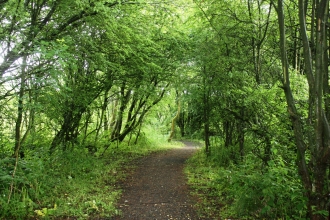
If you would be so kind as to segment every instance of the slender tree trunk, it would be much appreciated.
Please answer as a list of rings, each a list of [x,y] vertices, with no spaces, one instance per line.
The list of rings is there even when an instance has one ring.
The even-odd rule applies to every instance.
[[[80,109],[73,106],[69,110],[64,113],[63,120],[64,120],[59,131],[55,136],[51,144],[50,151],[50,153],[53,153],[60,145],[62,150],[66,150],[68,146],[68,144],[72,144],[73,145],[77,138],[78,134],[78,129],[82,116],[86,111],[85,107]]]
[[[115,124],[111,134],[111,141],[118,140],[122,128],[123,120],[124,115],[123,115],[128,103],[130,96],[131,91],[127,91],[125,95],[125,84],[123,84],[121,88],[121,93],[119,111],[118,111]]]
[[[208,76],[205,65],[203,68],[203,89],[204,87],[203,96],[203,115],[204,129],[204,133],[205,151],[208,156],[210,153],[210,134],[209,109],[210,111],[209,102],[209,91]]]
[[[29,103],[30,107],[28,117],[28,121],[26,130],[24,134],[21,139],[21,144],[23,144],[31,132],[35,133],[35,107],[33,107],[33,101],[36,101],[38,95],[32,92],[35,91],[39,88],[37,88],[33,86],[30,86],[34,89],[30,89],[29,94]],[[21,150],[22,152],[22,149]]]
[[[23,119],[23,100],[25,91],[26,77],[26,72],[27,58],[25,55],[23,58],[22,70],[21,72],[20,83],[20,87],[18,99],[17,116],[15,127],[15,139],[14,156],[17,158],[19,156],[19,152],[21,145],[21,127]]]
[[[325,189],[325,180],[327,169],[329,161],[328,157],[329,155],[329,125],[323,108],[324,104],[324,85],[323,81],[326,74],[326,71],[324,67],[328,65],[325,58],[326,44],[326,29],[325,24],[328,20],[327,19],[327,14],[328,0],[320,0],[316,6],[316,39],[315,70],[315,87],[317,88],[316,93],[316,135],[315,164],[314,172],[315,174],[315,193],[313,199],[313,205],[316,211],[326,210],[326,202],[324,195],[329,193]],[[319,215],[313,215],[313,219],[320,219],[323,217]]]
[[[245,140],[244,125],[245,124],[244,120],[241,120],[242,121],[238,121],[238,135],[239,149],[239,153],[241,157],[242,160],[244,156],[244,138]],[[240,117],[243,119],[244,119],[244,107],[242,107],[240,111]]]
[[[280,33],[281,55],[283,70],[283,86],[286,98],[289,113],[294,131],[295,140],[298,152],[298,158],[297,163],[308,200],[307,209],[308,207],[308,217],[312,219],[321,219],[325,218],[319,213],[328,209],[326,205],[328,202],[328,190],[325,186],[325,179],[328,167],[330,151],[329,149],[330,143],[330,128],[325,108],[326,102],[324,96],[328,91],[328,85],[325,85],[324,80],[328,77],[326,33],[326,23],[328,19],[328,0],[313,1],[312,12],[311,40],[307,38],[306,14],[307,6],[305,0],[299,0],[299,17],[300,29],[303,45],[303,50],[305,65],[305,70],[309,87],[309,115],[308,120],[311,126],[315,127],[314,131],[308,131],[309,148],[311,152],[311,160],[310,169],[307,168],[306,163],[305,151],[307,147],[305,146],[301,119],[296,109],[290,86],[289,68],[286,53],[287,49],[285,39],[284,13],[283,12],[283,0],[278,0],[278,17]],[[313,59],[315,64],[315,71],[313,74]],[[312,57],[312,52],[315,47],[315,53]],[[314,30],[314,20],[316,24],[316,28]]]
[[[280,39],[281,59],[282,63],[283,83],[283,89],[285,94],[287,105],[289,116],[291,120],[293,127],[295,138],[296,145],[298,150],[298,161],[297,161],[299,168],[300,174],[302,175],[303,181],[305,188],[310,190],[312,186],[307,167],[306,163],[305,156],[306,147],[303,140],[302,141],[303,136],[301,120],[296,108],[292,93],[290,82],[288,61],[286,52],[287,50],[286,43],[285,30],[284,15],[283,4],[282,0],[278,0],[278,8],[277,12],[278,14],[278,19],[280,34]]]
[[[206,154],[208,154],[209,155],[211,151],[210,146],[210,133],[209,122],[207,109],[204,106],[204,136],[205,146],[205,150]]]
[[[233,143],[233,130],[232,126],[233,126],[231,122],[227,120],[225,120],[225,122],[223,124],[225,136],[225,141],[224,146],[227,147],[231,146]]]
[[[118,110],[118,99],[116,99],[112,102],[111,107],[112,105],[111,110],[111,115],[110,118],[111,116],[110,126],[109,124],[110,129],[114,129],[116,122]]]
[[[90,109],[89,108],[86,112],[86,116],[85,121],[83,128],[84,131],[82,143],[80,143],[84,146],[85,146],[88,135],[88,130],[90,122],[91,122],[92,114]]]
[[[184,137],[185,135],[185,113],[183,107],[185,105],[181,104],[181,110],[179,118],[177,122],[178,125],[180,129],[181,137]]]
[[[180,127],[181,135],[183,138],[185,135],[185,122],[186,124],[185,119],[185,110],[182,110],[182,112],[180,118],[180,125],[181,123]]]
[[[139,126],[138,132],[137,132],[134,144],[136,145],[138,141],[138,139],[141,133],[142,123],[140,123]]]
[[[99,119],[100,120],[98,124],[97,125],[96,132],[94,140],[94,146],[97,142],[100,131],[102,127],[102,123],[105,127],[106,125],[107,124],[103,122],[103,120],[106,121],[106,113],[108,102],[108,91],[106,91],[104,95],[104,98],[101,110],[101,113]]]
[[[268,30],[270,17],[272,10],[272,5],[271,3],[268,11],[267,20],[265,21],[262,20],[261,17],[263,13],[262,8],[260,1],[257,1],[258,17],[258,25],[257,29],[255,26],[256,26],[253,16],[253,1],[249,0],[247,2],[248,6],[248,10],[250,22],[253,24],[253,35],[251,39],[251,44],[253,57],[253,61],[255,76],[255,80],[258,85],[262,83],[262,62],[261,57],[262,45],[266,37]],[[266,22],[263,25],[262,22]]]
[[[10,191],[8,195],[8,198],[7,203],[9,203],[11,199],[11,196],[13,192],[14,188],[14,179],[15,177],[19,159],[19,153],[21,145],[21,127],[23,116],[23,101],[25,89],[26,72],[27,62],[27,57],[26,54],[23,58],[23,62],[22,67],[20,81],[20,87],[18,99],[17,116],[15,127],[15,143],[14,150],[15,164],[14,169],[12,175],[12,180],[10,186]]]
[[[301,176],[304,187],[306,191],[307,198],[311,198],[312,183],[310,178],[309,171],[307,167],[305,155],[306,148],[305,144],[303,140],[303,132],[301,118],[298,113],[295,104],[293,97],[290,83],[289,70],[289,66],[287,56],[287,51],[285,31],[285,24],[283,4],[283,0],[278,0],[278,6],[277,10],[278,16],[278,21],[280,33],[280,45],[282,66],[283,80],[283,88],[286,98],[287,108],[291,122],[293,126],[296,148],[297,146],[297,164],[300,176]],[[310,214],[312,211],[311,201],[309,201],[307,205],[308,211]]]

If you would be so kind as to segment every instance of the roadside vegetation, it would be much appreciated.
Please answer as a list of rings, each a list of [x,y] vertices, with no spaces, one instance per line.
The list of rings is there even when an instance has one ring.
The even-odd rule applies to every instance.
[[[10,174],[15,163],[15,159],[9,158],[1,161],[1,180],[0,219],[25,219],[34,217],[39,218],[59,218],[74,217],[80,219],[106,217],[110,217],[114,215],[120,215],[120,213],[116,208],[116,202],[122,193],[118,183],[134,170],[134,160],[144,156],[153,152],[165,150],[176,147],[181,146],[178,142],[167,142],[167,135],[161,135],[156,133],[151,130],[146,129],[137,144],[130,144],[126,141],[116,145],[111,146],[101,155],[103,148],[92,154],[86,149],[75,149],[62,152],[56,152],[54,155],[40,158],[38,154],[29,156],[24,159],[19,161],[14,180]],[[10,198],[7,196],[11,194]]]
[[[228,150],[220,147],[215,149],[224,152],[221,156],[217,155],[207,156],[202,150],[187,162],[185,172],[188,178],[188,182],[193,191],[192,193],[199,199],[196,207],[200,216],[212,219],[218,215],[225,219],[306,219],[306,198],[304,194],[298,174],[294,168],[294,162],[285,161],[281,155],[277,152],[273,152],[272,159],[265,170],[262,163],[258,162],[258,158],[252,154],[247,155],[243,162],[224,164]]]

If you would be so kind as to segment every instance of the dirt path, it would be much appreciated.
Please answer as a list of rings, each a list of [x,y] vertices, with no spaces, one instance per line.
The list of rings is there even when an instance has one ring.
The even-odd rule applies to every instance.
[[[189,192],[189,188],[186,183],[186,179],[183,173],[184,163],[197,149],[196,144],[189,142],[185,142],[185,147],[151,155],[143,159],[138,162],[138,167],[133,174],[126,179],[122,186],[124,190],[122,197],[119,202],[119,206],[118,208],[122,210],[122,217],[116,217],[117,220],[122,219],[165,220],[176,219],[178,220],[199,219],[196,214],[193,208],[193,202]]]

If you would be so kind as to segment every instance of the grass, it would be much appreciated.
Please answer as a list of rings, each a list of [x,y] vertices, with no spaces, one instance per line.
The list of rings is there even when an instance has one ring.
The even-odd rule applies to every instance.
[[[49,157],[41,158],[31,157],[25,160],[26,167],[20,166],[20,170],[17,174],[17,178],[23,179],[23,182],[15,182],[15,192],[10,202],[8,204],[5,197],[8,193],[8,187],[4,187],[0,189],[3,196],[0,200],[0,207],[3,211],[0,215],[0,219],[24,219],[31,218],[60,219],[70,217],[77,219],[98,218],[104,218],[121,214],[116,208],[116,202],[122,193],[118,183],[124,179],[130,171],[134,169],[134,160],[154,152],[166,150],[172,148],[179,147],[182,143],[174,142],[168,143],[165,136],[153,134],[147,138],[143,135],[137,145],[129,145],[125,141],[118,146],[115,144],[107,149],[104,155],[92,155],[88,153],[86,149],[81,149],[77,148],[71,151],[61,152]],[[98,152],[102,152],[101,148]]]
[[[187,161],[185,169],[185,173],[188,178],[188,183],[193,190],[193,194],[198,198],[198,202],[196,205],[197,211],[200,217],[210,219],[214,219],[214,216],[220,216],[220,212],[223,204],[219,195],[219,190],[220,184],[217,184],[218,180],[217,177],[218,168],[209,160],[204,152],[204,149],[200,149],[200,151]]]

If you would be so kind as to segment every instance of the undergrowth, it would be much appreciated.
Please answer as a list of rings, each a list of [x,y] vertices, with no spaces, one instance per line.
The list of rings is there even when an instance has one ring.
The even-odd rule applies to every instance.
[[[282,156],[278,154],[275,149],[272,153],[272,157],[266,168],[255,155],[251,154],[245,156],[243,161],[236,163],[232,163],[229,158],[224,158],[221,149],[214,149],[219,152],[206,156],[203,149],[190,159],[189,158],[185,171],[188,177],[190,186],[194,189],[194,193],[199,199],[197,206],[200,216],[209,219],[250,219],[305,219],[306,215],[306,199],[303,194],[302,184],[295,168],[294,161],[285,161]]]
[[[13,179],[13,172],[15,159],[7,157],[1,159],[0,164],[0,219],[28,219],[43,218],[48,219],[65,218],[69,217],[79,219],[110,217],[121,213],[115,208],[116,200],[121,196],[121,190],[117,184],[121,180],[127,175],[127,171],[133,169],[132,161],[137,158],[153,152],[167,149],[177,147],[178,143],[167,143],[166,138],[155,134],[148,139],[143,133],[137,145],[129,145],[125,141],[118,146],[114,144],[109,147],[102,156],[98,152],[103,152],[104,149],[99,149],[96,154],[92,155],[84,148],[80,148],[77,146],[73,149],[62,152],[56,152],[51,156],[40,148],[37,154],[31,154],[19,160],[16,172]],[[12,193],[10,193],[11,184],[13,187]]]

